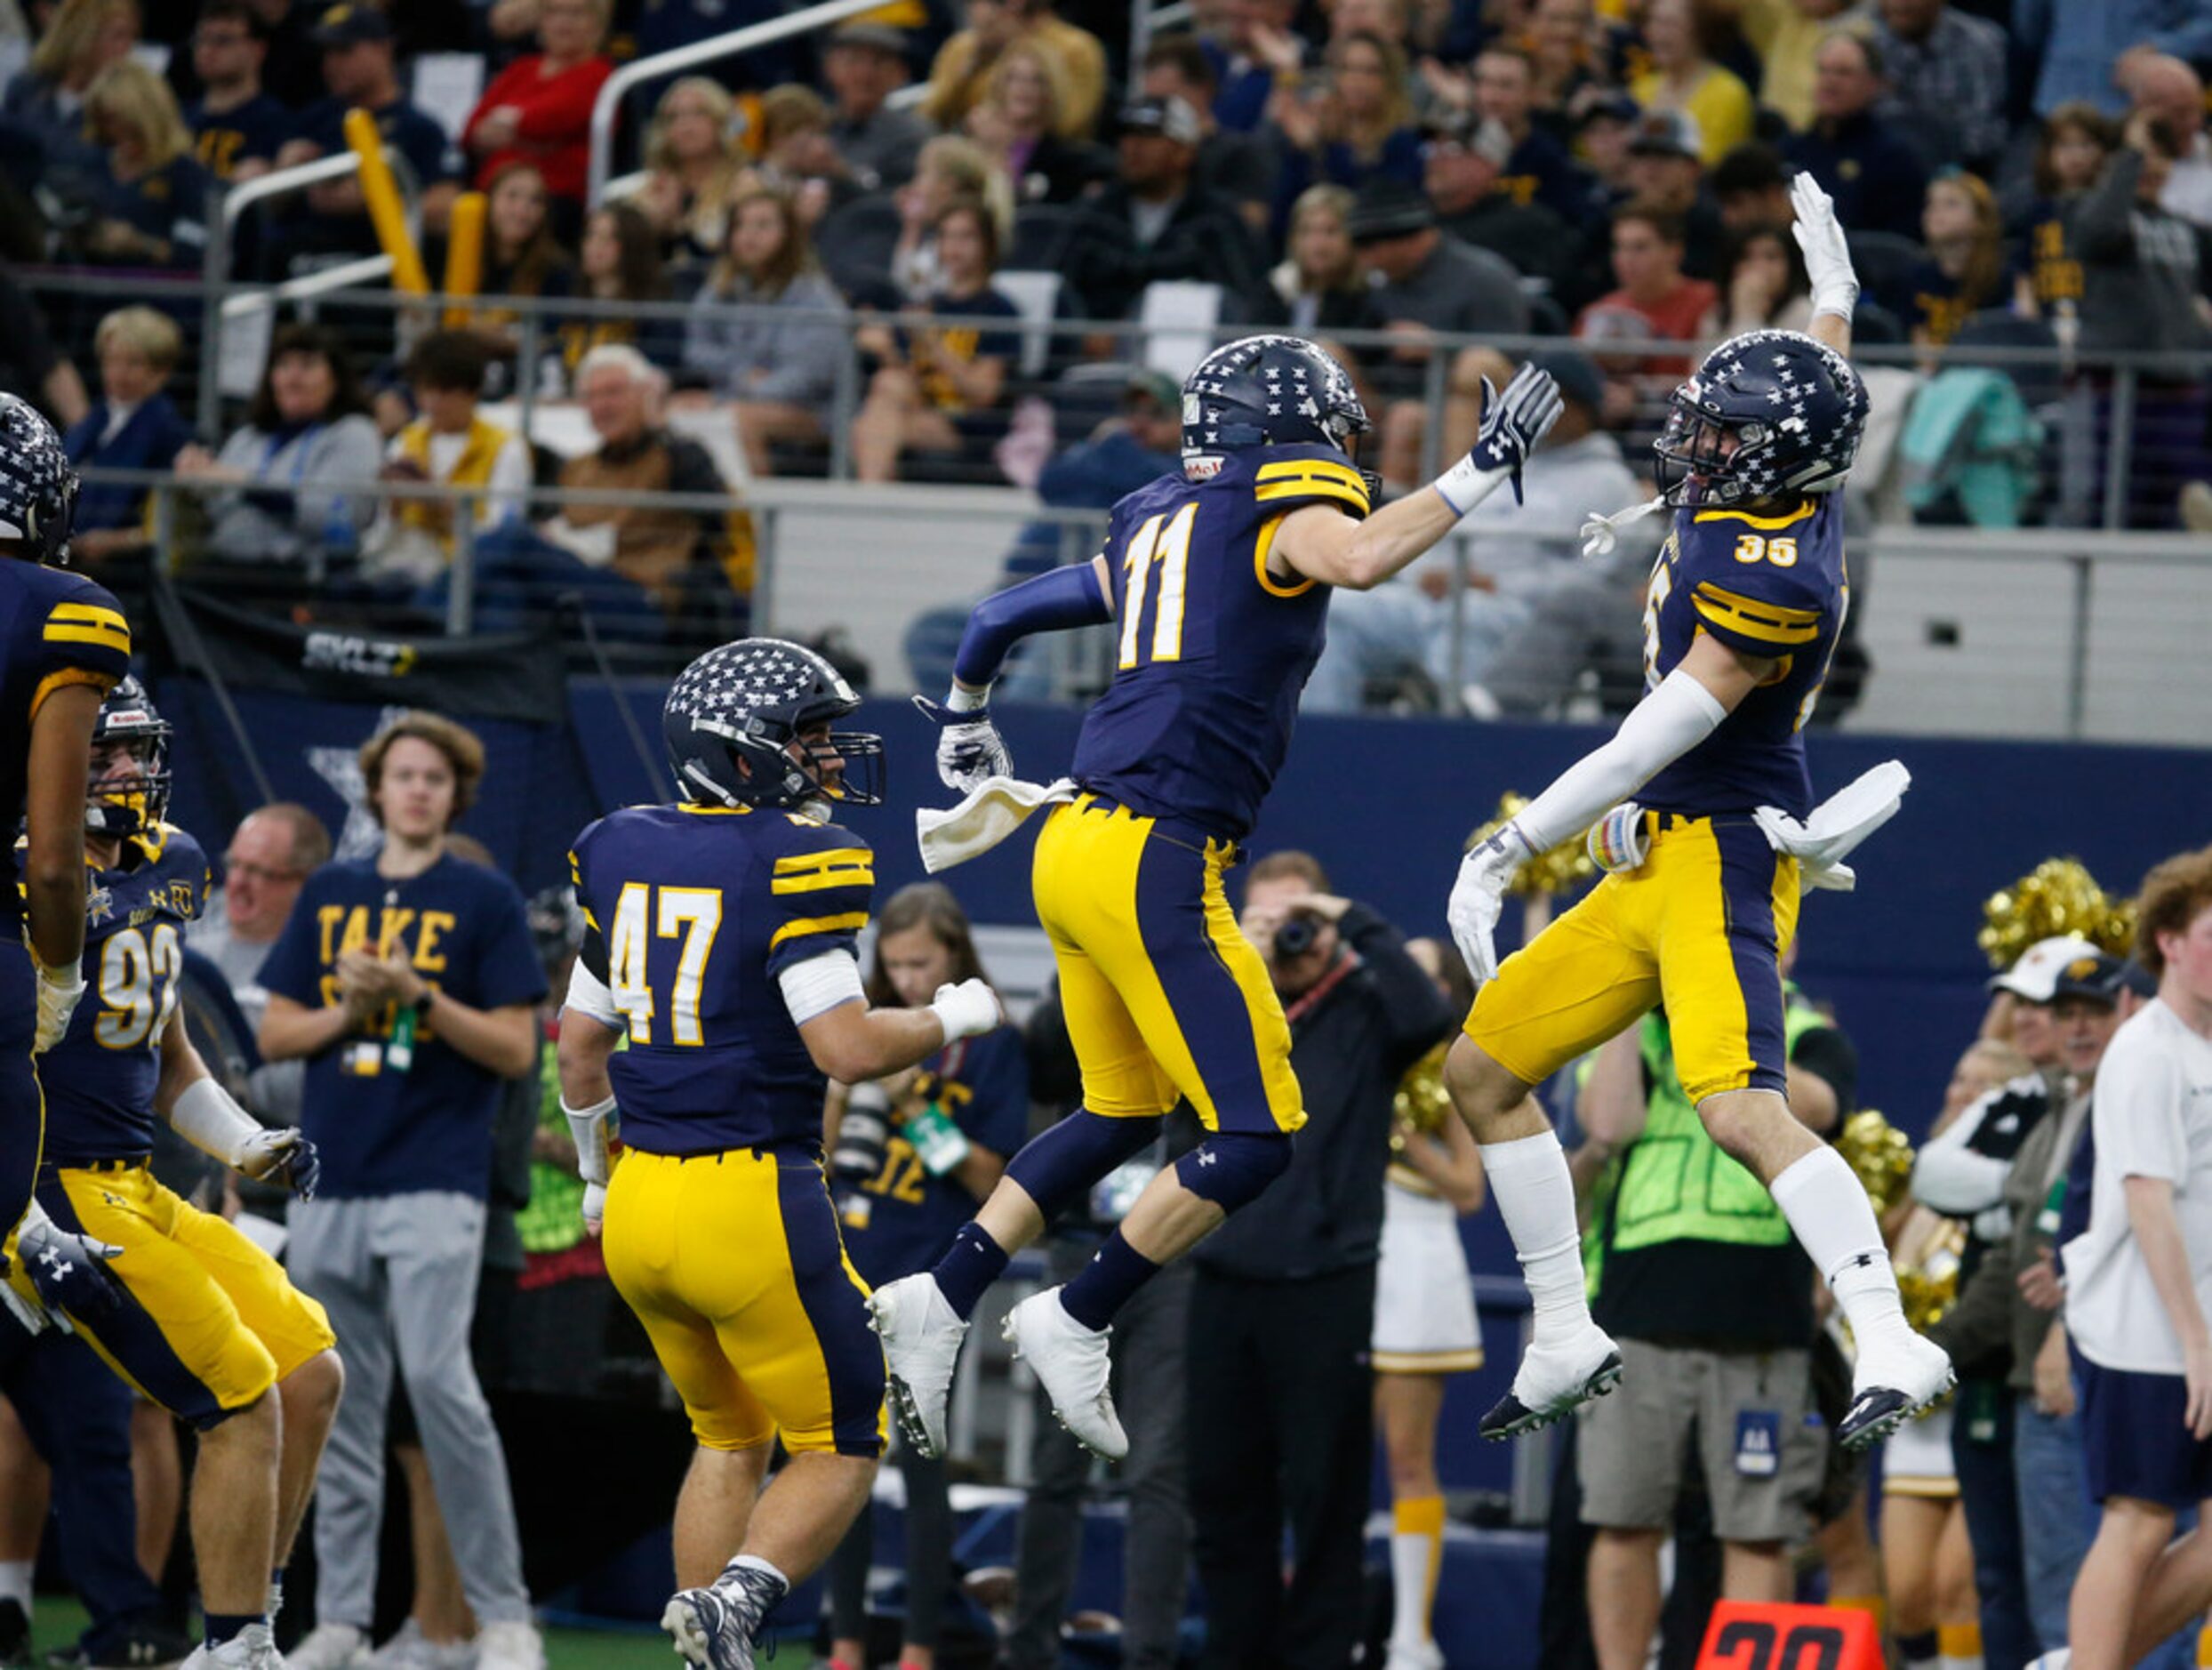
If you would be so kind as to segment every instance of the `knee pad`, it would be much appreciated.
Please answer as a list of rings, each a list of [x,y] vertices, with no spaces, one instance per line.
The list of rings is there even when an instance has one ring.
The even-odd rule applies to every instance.
[[[1289,1133],[1216,1132],[1175,1162],[1178,1180],[1191,1192],[1231,1212],[1255,1198],[1291,1164],[1294,1141]]]
[[[1160,1135],[1162,1118],[1109,1118],[1079,1108],[1024,1145],[1007,1164],[1006,1175],[1033,1200],[1049,1221],[1083,1198],[1092,1186],[1150,1144]]]

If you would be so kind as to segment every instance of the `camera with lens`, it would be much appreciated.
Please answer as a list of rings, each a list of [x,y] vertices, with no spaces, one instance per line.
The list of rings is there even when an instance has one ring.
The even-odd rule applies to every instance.
[[[1319,936],[1320,922],[1312,915],[1293,914],[1275,932],[1273,943],[1273,957],[1278,961],[1293,959],[1305,955],[1313,949]]]
[[[889,1099],[880,1084],[866,1083],[852,1087],[840,1124],[836,1146],[830,1157],[830,1170],[834,1179],[857,1184],[873,1177],[883,1168],[892,1132],[892,1111]]]

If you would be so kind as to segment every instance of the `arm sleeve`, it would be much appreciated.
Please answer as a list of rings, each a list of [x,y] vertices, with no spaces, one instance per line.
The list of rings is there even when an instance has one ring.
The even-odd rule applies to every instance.
[[[767,973],[779,978],[785,968],[834,951],[856,956],[858,931],[868,922],[874,882],[872,852],[861,838],[834,824],[805,829],[773,861],[769,882]]]
[[[1514,819],[1533,853],[1542,852],[1584,829],[1608,807],[1626,799],[1660,770],[1709,736],[1727,713],[1719,702],[1690,675],[1678,667],[1628,713],[1613,738],[1572,766]]]
[[[1112,619],[1111,602],[1104,596],[1092,563],[1086,562],[1056,567],[984,598],[970,614],[954,662],[955,678],[970,686],[989,685],[1014,644],[1032,634],[1103,622]]]

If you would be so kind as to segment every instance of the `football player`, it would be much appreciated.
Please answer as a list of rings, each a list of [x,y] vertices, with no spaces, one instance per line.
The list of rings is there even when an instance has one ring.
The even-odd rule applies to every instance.
[[[1261,334],[1210,353],[1184,383],[1182,465],[1116,505],[1102,552],[986,598],[969,617],[942,711],[938,768],[946,785],[968,794],[1011,768],[989,713],[989,687],[1008,648],[1025,634],[1095,622],[1118,622],[1118,670],[1086,719],[1070,774],[1081,793],[1052,812],[1037,840],[1033,892],[1055,955],[1069,1032],[1083,1072],[1083,1106],[1025,1147],[934,1270],[886,1285],[872,1300],[902,1426],[923,1454],[941,1453],[954,1359],[976,1302],[1010,1258],[1101,1178],[1153,1141],[1166,1111],[1186,1096],[1209,1133],[1198,1148],[1158,1176],[1077,1280],[1017,1305],[1006,1329],[1070,1431],[1098,1454],[1118,1459],[1127,1446],[1109,1392],[1108,1324],[1126,1297],[1280,1175],[1305,1113],[1289,1062],[1290,1033],[1261,956],[1239,933],[1222,884],[1286,755],[1301,690],[1321,649],[1332,588],[1375,586],[1438,544],[1479,501],[1517,474],[1562,406],[1550,376],[1527,366],[1489,405],[1475,448],[1431,486],[1379,510],[1348,448],[1370,424],[1345,372],[1324,349],[1296,337]]]
[[[1765,1182],[1847,1315],[1857,1346],[1854,1401],[1836,1435],[1847,1447],[1863,1448],[1924,1409],[1952,1383],[1948,1357],[1906,1326],[1885,1245],[1863,1189],[1842,1158],[1792,1118],[1784,1096],[1786,1057],[1779,957],[1794,932],[1801,886],[1848,887],[1851,878],[1806,830],[1811,799],[1801,732],[1817,699],[1848,607],[1839,495],[1866,422],[1868,396],[1846,359],[1857,284],[1831,202],[1808,174],[1792,183],[1795,228],[1813,282],[1812,333],[1758,330],[1723,342],[1678,391],[1656,448],[1661,501],[1675,512],[1651,577],[1645,618],[1647,693],[1610,741],[1582,759],[1464,860],[1448,906],[1453,934],[1482,987],[1446,1064],[1449,1092],[1482,1146],[1484,1166],[1535,1300],[1535,1334],[1510,1393],[1482,1420],[1485,1434],[1501,1438],[1549,1423],[1618,1381],[1622,1360],[1587,1310],[1569,1172],[1556,1136],[1529,1088],[1661,1004],[1671,1020],[1682,1082],[1714,1141]],[[1610,874],[1500,969],[1491,940],[1504,889],[1519,863],[1592,824],[1591,850]]]
[[[748,638],[707,652],[676,681],[664,706],[663,735],[684,802],[620,811],[586,828],[571,855],[587,935],[568,989],[558,1048],[563,1101],[579,1150],[587,1224],[604,1232],[606,1268],[686,1406],[699,1447],[675,1509],[674,1555],[679,1586],[662,1618],[689,1663],[750,1670],[755,1632],[791,1586],[822,1565],[868,1500],[884,1441],[884,1358],[869,1329],[865,1289],[845,1256],[820,1157],[828,1078],[855,1083],[902,1070],[1001,1023],[1000,1004],[981,979],[941,986],[928,1007],[875,1010],[866,1002],[854,949],[873,892],[872,852],[860,837],[828,821],[833,808],[876,804],[879,737],[830,728],[858,708],[858,697],[821,655],[781,640]],[[763,1492],[771,1441],[779,1438],[791,1458]],[[611,1166],[608,1121],[619,1112],[623,1157]]]
[[[185,927],[203,909],[211,882],[206,856],[190,835],[165,823],[170,730],[135,678],[125,676],[100,706],[92,743],[90,797],[81,811],[89,867],[84,964],[88,996],[46,1059],[47,1129],[37,1201],[61,1229],[119,1250],[106,1274],[121,1289],[116,1303],[95,1311],[51,1304],[25,1320],[68,1325],[137,1390],[197,1430],[192,1530],[206,1634],[187,1666],[275,1667],[279,1662],[269,1629],[280,1573],[303,1516],[342,1378],[323,1307],[294,1289],[275,1260],[221,1216],[197,1210],[155,1179],[148,1166],[157,1114],[195,1145],[240,1173],[311,1195],[318,1166],[314,1147],[296,1129],[264,1129],[212,1077],[188,1038],[176,1001]]]
[[[101,1308],[118,1297],[99,1262],[113,1253],[55,1227],[33,1201],[44,1128],[43,1099],[33,1057],[60,1040],[84,989],[80,965],[85,927],[84,810],[92,728],[102,698],[128,670],[132,638],[116,599],[101,587],[64,569],[79,484],[53,429],[34,408],[13,396],[0,395],[0,821],[26,823],[24,840],[0,845],[0,1274],[21,1299]]]

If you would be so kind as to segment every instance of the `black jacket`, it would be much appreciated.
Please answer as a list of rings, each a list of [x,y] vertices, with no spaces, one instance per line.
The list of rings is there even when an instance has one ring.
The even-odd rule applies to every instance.
[[[1063,270],[1094,317],[1110,319],[1128,316],[1148,284],[1166,279],[1216,283],[1226,291],[1224,318],[1241,323],[1265,317],[1274,300],[1267,277],[1267,260],[1257,236],[1230,202],[1193,183],[1151,245],[1136,241],[1131,196],[1125,185],[1117,180],[1080,202],[1081,215]]]
[[[1341,937],[1358,962],[1353,970],[1293,1020],[1292,1063],[1302,1088],[1308,1122],[1297,1135],[1290,1168],[1199,1246],[1192,1256],[1203,1273],[1246,1280],[1294,1281],[1374,1263],[1378,1256],[1393,1098],[1404,1072],[1450,1031],[1455,1018],[1428,976],[1408,957],[1399,933],[1374,911],[1355,903],[1339,923]]]

